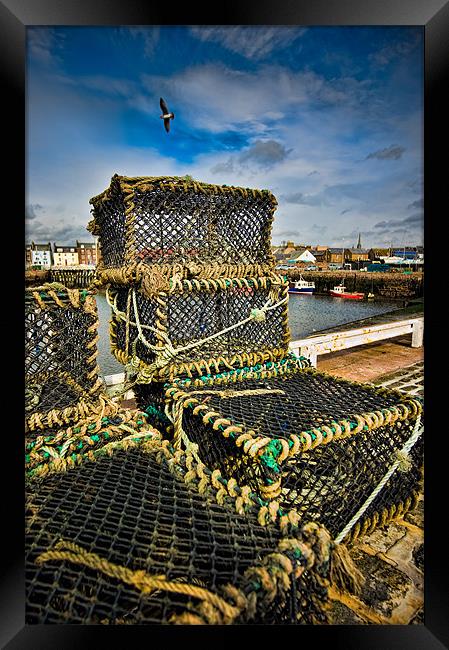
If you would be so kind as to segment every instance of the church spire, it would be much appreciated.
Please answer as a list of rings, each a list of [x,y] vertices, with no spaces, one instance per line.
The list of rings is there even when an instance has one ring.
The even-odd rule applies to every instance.
[[[361,249],[362,248],[361,241],[361,233],[359,233],[359,236],[357,245],[357,249]]]

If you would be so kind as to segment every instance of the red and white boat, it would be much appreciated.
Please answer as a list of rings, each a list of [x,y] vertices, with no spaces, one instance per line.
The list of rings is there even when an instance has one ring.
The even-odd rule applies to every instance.
[[[342,284],[336,286],[329,292],[331,296],[336,297],[341,297],[343,298],[359,300],[363,299],[365,294],[360,292],[354,292],[346,291],[346,287]]]

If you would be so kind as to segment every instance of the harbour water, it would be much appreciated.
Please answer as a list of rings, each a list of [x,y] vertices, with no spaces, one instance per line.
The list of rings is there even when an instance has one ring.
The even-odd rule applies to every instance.
[[[396,310],[402,308],[402,302],[385,300],[363,301],[344,300],[321,295],[311,296],[298,294],[289,296],[289,321],[292,340],[301,339],[323,330]],[[110,308],[103,293],[98,293],[97,300],[99,322],[98,363],[101,374],[106,375],[123,372],[123,366],[115,358],[110,351],[109,344],[109,332]]]

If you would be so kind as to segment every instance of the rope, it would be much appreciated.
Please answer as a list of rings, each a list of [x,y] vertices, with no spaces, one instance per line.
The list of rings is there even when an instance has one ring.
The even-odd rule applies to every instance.
[[[71,541],[60,540],[53,549],[41,553],[34,562],[39,565],[49,561],[66,561],[88,567],[132,586],[144,594],[149,595],[164,591],[184,595],[201,601],[193,609],[186,604],[183,613],[172,615],[169,622],[180,624],[233,624],[240,616],[245,620],[252,620],[257,612],[273,606],[283,606],[290,591],[292,583],[300,580],[305,571],[314,569],[313,575],[316,581],[319,575],[323,575],[323,569],[329,565],[331,548],[330,534],[323,528],[314,523],[305,524],[301,532],[301,539],[285,537],[279,541],[275,550],[263,556],[245,571],[238,584],[227,583],[220,588],[225,598],[209,590],[206,585],[189,583],[182,577],[169,580],[163,575],[150,575],[144,570],[135,570],[115,564],[93,552],[89,552]],[[329,581],[326,577],[318,581],[321,587],[327,588]],[[320,603],[318,610],[322,611],[324,603]],[[233,601],[232,606],[228,601]]]
[[[164,576],[151,576],[143,570],[132,570],[108,561],[94,553],[86,552],[82,547],[70,542],[62,540],[56,544],[55,549],[44,552],[36,558],[36,563],[40,564],[53,560],[67,561],[94,569],[113,578],[120,580],[135,587],[144,594],[152,594],[156,589],[186,595],[209,603],[218,608],[226,618],[233,620],[239,613],[239,609],[232,606],[222,598],[206,589],[192,584],[170,581]]]
[[[198,448],[196,444],[191,442],[183,428],[182,423],[182,415],[185,407],[182,399],[176,400],[175,398],[172,405],[172,413],[170,414],[169,405],[167,404],[164,411],[174,426],[173,445],[175,449],[179,449],[181,445],[181,440],[185,443],[187,451],[191,450],[196,460],[200,462],[198,456],[195,455]],[[195,390],[188,393],[189,398],[194,395],[203,394],[219,395],[221,399],[227,399],[244,395],[282,394],[286,394],[280,389],[245,389],[240,391],[232,389],[218,390],[205,389],[203,390]],[[222,420],[228,422],[228,420]]]
[[[106,290],[106,295],[107,301],[117,316],[128,324],[129,323],[137,328],[139,338],[144,345],[155,353],[157,357],[156,361],[148,366],[146,370],[145,375],[153,373],[158,369],[163,367],[169,363],[180,354],[189,350],[203,346],[210,341],[246,324],[253,320],[259,321],[265,318],[265,313],[272,310],[289,301],[287,296],[276,303],[272,304],[272,298],[268,299],[261,309],[252,309],[250,316],[220,331],[213,334],[206,338],[191,343],[181,347],[175,348],[172,343],[167,334],[149,325],[142,325],[139,318],[136,294],[136,289],[131,289],[135,322],[131,321],[124,312],[120,311],[116,305],[117,293],[112,303],[109,299],[109,286]],[[157,334],[163,338],[166,344],[162,349],[158,346],[153,345],[144,337],[143,329],[149,330]]]
[[[404,459],[408,459],[409,452],[418,440],[424,429],[424,427],[419,429],[421,419],[421,415],[418,415],[413,432],[411,436],[400,451],[396,460],[371,494],[349,522],[337,536],[334,541],[335,544],[339,544],[353,527],[368,508],[386,484],[394,472],[399,468],[404,467]]]

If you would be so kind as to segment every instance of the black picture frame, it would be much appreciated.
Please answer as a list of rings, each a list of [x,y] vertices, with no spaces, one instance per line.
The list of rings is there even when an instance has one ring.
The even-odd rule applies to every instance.
[[[93,648],[112,643],[122,648],[131,648],[143,643],[152,646],[174,642],[185,644],[210,642],[226,646],[234,639],[254,643],[264,640],[268,644],[283,642],[300,643],[331,644],[333,649],[358,650],[433,650],[449,647],[449,590],[447,586],[447,555],[445,465],[448,457],[445,424],[445,383],[438,381],[436,368],[444,369],[444,311],[437,308],[436,285],[444,292],[444,265],[436,251],[445,245],[441,220],[447,213],[446,180],[447,139],[445,81],[449,58],[449,3],[439,0],[306,0],[277,3],[260,0],[256,3],[224,3],[209,10],[205,5],[145,3],[140,0],[64,0],[3,0],[0,4],[0,45],[4,101],[3,136],[12,135],[12,145],[3,147],[7,168],[2,188],[6,250],[6,267],[4,291],[3,346],[14,346],[14,363],[3,364],[8,387],[4,391],[2,476],[6,481],[2,494],[4,507],[2,569],[0,585],[0,642],[7,650]],[[426,402],[425,561],[425,606],[424,625],[394,626],[296,626],[205,628],[73,626],[26,626],[24,622],[25,604],[24,575],[24,478],[22,435],[19,424],[23,411],[23,380],[20,366],[23,326],[19,269],[23,269],[22,244],[25,240],[23,215],[25,187],[25,27],[38,25],[155,25],[159,24],[214,25],[238,24],[355,25],[421,25],[425,38],[425,151],[424,162],[425,184],[425,238],[428,250],[425,277],[425,292],[432,304],[426,302],[426,354],[425,389],[432,392]]]

